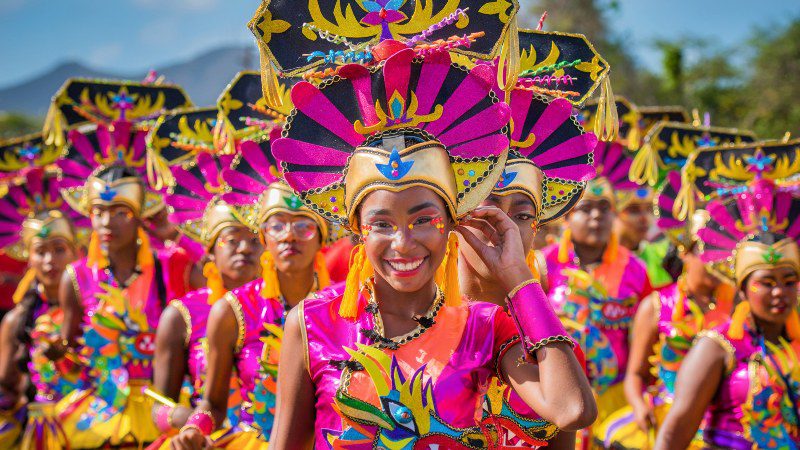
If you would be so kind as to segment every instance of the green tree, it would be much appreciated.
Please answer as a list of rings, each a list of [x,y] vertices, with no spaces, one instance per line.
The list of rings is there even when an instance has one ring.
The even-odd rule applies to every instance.
[[[41,131],[42,127],[42,120],[37,118],[15,113],[0,113],[0,139],[7,139],[22,135]]]

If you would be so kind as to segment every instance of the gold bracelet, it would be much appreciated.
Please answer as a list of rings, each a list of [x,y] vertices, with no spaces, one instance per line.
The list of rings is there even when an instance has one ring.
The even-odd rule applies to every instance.
[[[197,430],[201,435],[203,434],[199,427],[197,425],[193,424],[187,424],[180,428],[179,433],[182,433],[188,430],[193,429]]]
[[[509,298],[509,299],[514,297],[520,290],[532,284],[540,284],[539,280],[532,278],[521,283],[511,290],[507,297]]]

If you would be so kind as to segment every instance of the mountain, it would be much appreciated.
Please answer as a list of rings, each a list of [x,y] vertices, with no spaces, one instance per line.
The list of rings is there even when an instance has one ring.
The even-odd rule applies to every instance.
[[[195,105],[205,106],[214,104],[219,94],[239,70],[257,70],[258,56],[254,46],[229,46],[210,50],[185,61],[154,69],[169,82],[182,85]],[[123,79],[142,80],[146,74],[126,74],[112,73],[94,69],[77,62],[64,62],[41,74],[19,84],[0,89],[0,111],[12,112],[44,117],[51,99],[67,78],[74,77],[82,77],[106,79]]]

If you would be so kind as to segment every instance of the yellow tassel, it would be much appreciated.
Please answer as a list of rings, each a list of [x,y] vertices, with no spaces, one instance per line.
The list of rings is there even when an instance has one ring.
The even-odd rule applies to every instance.
[[[609,242],[607,244],[606,249],[604,253],[603,259],[604,263],[609,264],[613,263],[617,258],[619,250],[619,237],[616,232],[612,232],[610,236]]]
[[[531,271],[535,279],[541,281],[540,272],[538,268],[538,262],[536,256],[535,250],[531,249],[526,256],[526,263]]]
[[[235,130],[223,109],[220,109],[216,120],[216,124],[213,131],[213,141],[215,149],[222,155],[233,155],[236,151],[235,140],[236,142]]]
[[[278,108],[284,105],[281,97],[279,94],[279,83],[277,74],[273,65],[268,56],[268,51],[263,44],[259,41],[259,49],[261,76],[262,90],[265,99],[268,105],[274,108]]]
[[[340,305],[339,312],[340,317],[347,319],[356,319],[358,310],[359,295],[361,291],[363,282],[372,275],[372,267],[366,256],[365,250],[363,244],[358,244],[352,250],[350,259],[349,270],[346,280],[345,291]]]
[[[175,179],[166,160],[149,146],[148,145],[147,154],[147,177],[149,182],[153,185],[154,189],[159,191],[167,187],[173,187],[175,184]]]
[[[45,144],[54,146],[59,148],[64,146],[66,142],[65,133],[67,127],[65,119],[59,107],[59,100],[56,99],[51,103],[46,115],[43,128],[43,135]]]
[[[632,151],[638,150],[640,146],[642,137],[640,128],[639,128],[638,124],[633,124],[628,134],[627,139],[627,148]]]
[[[101,246],[97,232],[93,231],[91,234],[90,240],[87,252],[87,265],[90,267],[95,267],[101,269],[108,267],[109,263],[104,251]]]
[[[681,186],[675,200],[673,207],[673,215],[679,220],[686,220],[694,212],[695,206],[694,180],[689,179],[684,171],[682,177]],[[693,170],[694,166],[688,169]]]
[[[317,276],[318,288],[319,290],[326,288],[330,285],[330,277],[327,268],[323,253],[320,251],[315,255],[314,265],[314,269]]]
[[[281,295],[280,286],[277,274],[277,270],[275,264],[272,254],[268,251],[264,251],[260,259],[261,263],[262,271],[263,287],[261,292],[262,298],[279,298]]]
[[[137,253],[137,264],[141,267],[150,267],[154,266],[154,259],[149,237],[141,226],[138,230],[138,235],[139,247]]]
[[[32,269],[28,269],[23,277],[20,281],[12,297],[14,304],[18,304],[23,298],[27,292],[34,281],[36,276],[35,270],[31,268]]]
[[[598,138],[603,141],[610,142],[616,138],[619,130],[619,120],[614,96],[609,75],[607,74],[604,79],[601,86],[601,97],[599,101],[595,119],[594,130]]]
[[[642,146],[637,152],[633,159],[629,172],[629,179],[639,184],[648,184],[654,187],[658,180],[658,164],[656,158],[656,153],[649,143]]]
[[[207,286],[210,291],[207,301],[210,306],[219,299],[223,297],[227,291],[225,288],[223,280],[219,271],[215,263],[208,261],[203,268],[203,274],[207,281]]]
[[[508,29],[504,38],[498,62],[498,66],[497,81],[500,88],[505,91],[505,101],[508,103],[510,99],[510,93],[516,85],[520,68],[520,60],[519,37],[517,22],[517,18],[513,16],[510,20]]]
[[[800,339],[800,317],[798,314],[797,310],[792,310],[787,320],[786,325],[786,331],[791,341],[796,341],[794,340]]]
[[[571,243],[571,229],[566,228],[563,233],[559,244],[558,255],[558,259],[559,263],[564,264],[568,262],[569,258],[569,254]]]
[[[747,320],[751,311],[749,302],[745,301],[741,301],[736,307],[731,317],[730,327],[729,325],[728,335],[731,339],[738,340],[743,338],[744,328],[744,324]]]
[[[445,299],[445,305],[454,307],[461,306],[462,300],[460,289],[458,271],[458,239],[456,233],[451,233],[448,237],[447,250],[443,263],[444,269],[444,276],[442,289]]]

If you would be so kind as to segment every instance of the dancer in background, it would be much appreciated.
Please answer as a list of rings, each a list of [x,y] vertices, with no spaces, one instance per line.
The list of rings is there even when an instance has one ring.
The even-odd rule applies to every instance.
[[[4,225],[0,243],[11,254],[22,251],[19,256],[27,256],[29,270],[12,298],[16,306],[3,320],[0,330],[0,388],[3,400],[3,418],[0,422],[0,443],[3,448],[11,448],[23,429],[21,444],[22,449],[50,448],[54,449],[69,448],[69,442],[55,413],[55,403],[73,390],[82,387],[85,382],[75,368],[75,360],[55,364],[46,355],[51,342],[60,340],[61,312],[58,307],[59,283],[67,265],[79,257],[79,236],[72,219],[85,226],[87,221],[71,211],[58,194],[59,183],[56,174],[37,167],[23,169],[15,176],[7,194],[0,201]]]
[[[734,260],[733,275],[741,300],[729,321],[711,330],[705,331],[686,357],[677,378],[673,405],[658,435],[656,449],[681,448],[687,446],[704,419],[703,441],[707,447],[740,449],[759,448],[790,448],[799,444],[797,398],[800,392],[796,347],[800,338],[800,322],[797,311],[797,286],[800,279],[800,251],[797,244],[798,232],[796,212],[800,210],[800,201],[787,192],[780,192],[771,180],[758,179],[751,188],[728,199],[713,200],[707,207],[711,219],[699,235],[705,246],[701,256],[708,262],[721,262],[728,257]]]

